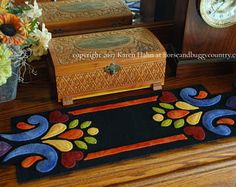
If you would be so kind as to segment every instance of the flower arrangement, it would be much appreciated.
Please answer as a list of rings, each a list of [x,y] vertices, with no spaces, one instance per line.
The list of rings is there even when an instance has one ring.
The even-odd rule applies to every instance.
[[[47,54],[48,44],[51,38],[51,32],[50,34],[43,23],[40,30],[39,27],[39,18],[42,14],[42,9],[40,9],[36,1],[32,4],[29,4],[27,1],[24,5],[18,6],[14,4],[13,0],[0,0],[0,86],[4,85],[12,74],[12,65],[31,69],[31,66],[27,63],[35,60],[39,60],[41,56]]]

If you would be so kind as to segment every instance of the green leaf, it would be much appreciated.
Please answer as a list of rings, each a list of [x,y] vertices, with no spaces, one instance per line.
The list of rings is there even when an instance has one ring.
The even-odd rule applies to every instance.
[[[16,6],[10,2],[8,8],[7,7],[8,13],[14,14],[18,16],[23,14],[23,12],[31,10],[31,7],[29,6]]]
[[[77,140],[74,142],[79,149],[82,149],[87,150],[88,148],[87,144],[86,143],[82,141]]]
[[[162,128],[163,127],[167,127],[171,125],[172,124],[172,120],[171,119],[167,119],[165,120],[161,123]]]
[[[8,12],[12,14],[19,15],[23,14],[24,9],[22,7],[18,6],[14,7],[10,7],[8,10]]]
[[[89,127],[92,123],[92,121],[87,121],[83,122],[80,126],[81,129],[84,129]]]
[[[155,107],[152,107],[152,109],[156,112],[160,114],[165,114],[165,111],[163,109]]]
[[[97,144],[97,140],[93,137],[85,137],[84,140],[89,144]]]
[[[174,123],[174,127],[176,128],[180,128],[183,127],[185,123],[184,119],[180,119],[178,121],[177,119]]]
[[[29,33],[34,31],[38,23],[38,19],[37,18],[33,20],[30,24],[30,28],[28,32],[29,32]]]
[[[79,121],[80,120],[76,119],[72,121],[71,121],[69,125],[70,130],[72,128],[78,127],[77,126],[79,125]]]
[[[174,109],[174,106],[170,104],[164,103],[159,103],[159,104],[162,108],[169,109]]]

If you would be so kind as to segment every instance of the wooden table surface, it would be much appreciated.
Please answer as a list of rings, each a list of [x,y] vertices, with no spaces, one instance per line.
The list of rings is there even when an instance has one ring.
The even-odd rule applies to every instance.
[[[236,138],[228,138],[205,144],[174,150],[139,158],[119,162],[73,172],[73,173],[50,177],[26,183],[20,184],[16,181],[15,166],[0,166],[0,186],[25,186],[42,186],[102,186],[106,185],[123,186],[187,186],[199,187],[204,186],[225,187],[230,186],[236,186]],[[20,84],[18,88],[17,99],[11,102],[0,104],[0,131],[5,132],[10,130],[10,118],[13,117],[26,114],[45,111],[62,108],[62,105],[51,99],[51,87],[46,68],[41,68],[37,77],[31,82],[27,84]],[[232,85],[233,75],[228,73],[227,75],[209,76],[203,76],[192,78],[180,78],[172,77],[166,78],[164,89],[173,89],[196,84],[202,84],[212,93],[216,93],[233,91]],[[76,101],[74,105],[79,105],[109,100],[122,97],[150,93],[150,89],[136,91],[80,100]]]

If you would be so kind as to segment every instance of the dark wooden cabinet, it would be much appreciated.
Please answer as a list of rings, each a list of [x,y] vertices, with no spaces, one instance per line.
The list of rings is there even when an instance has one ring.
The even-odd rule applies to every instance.
[[[222,53],[231,54],[236,53],[236,25],[226,28],[220,29],[214,28],[206,24],[199,14],[198,5],[198,0],[189,0],[188,8],[186,18],[184,34],[183,42],[182,47],[182,51],[183,53],[187,53],[190,51],[196,54],[201,54],[205,53],[214,54],[224,54]]]

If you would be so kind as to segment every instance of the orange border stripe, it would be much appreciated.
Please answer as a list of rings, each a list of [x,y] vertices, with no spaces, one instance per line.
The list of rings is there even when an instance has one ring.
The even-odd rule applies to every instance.
[[[188,138],[183,134],[178,134],[180,135],[176,135],[168,137],[152,140],[144,142],[140,142],[140,143],[123,146],[121,147],[113,148],[105,150],[92,153],[89,153],[85,159],[83,160],[90,160],[99,158],[103,157],[117,154],[134,150],[140,149],[157,145],[165,144],[177,141],[183,140],[187,140]]]
[[[101,106],[93,107],[82,109],[72,111],[68,112],[69,114],[76,115],[80,115],[82,114],[95,112],[99,111],[103,111],[113,109],[126,107],[131,106],[147,103],[157,101],[158,96],[151,96],[153,97],[149,97],[141,99],[132,100],[124,102],[123,102],[112,104],[105,105]]]

